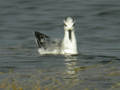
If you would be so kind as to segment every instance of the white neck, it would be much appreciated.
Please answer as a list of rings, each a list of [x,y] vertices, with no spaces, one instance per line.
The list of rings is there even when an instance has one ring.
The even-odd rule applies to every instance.
[[[76,39],[75,35],[74,30],[71,30],[71,38],[70,40],[69,34],[70,34],[68,30],[64,30],[65,32],[63,41],[62,46],[63,50],[61,51],[65,54],[77,54],[78,53],[77,50],[77,46]]]

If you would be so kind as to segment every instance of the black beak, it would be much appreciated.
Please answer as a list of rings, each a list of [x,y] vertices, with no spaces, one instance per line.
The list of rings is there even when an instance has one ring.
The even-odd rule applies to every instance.
[[[69,35],[69,39],[72,40],[72,36],[71,33],[72,35],[72,30],[68,30]]]

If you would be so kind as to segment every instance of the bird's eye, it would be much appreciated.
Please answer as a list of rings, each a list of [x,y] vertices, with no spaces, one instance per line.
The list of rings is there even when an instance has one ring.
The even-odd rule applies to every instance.
[[[73,23],[73,26],[75,26],[75,23]]]
[[[67,26],[65,23],[64,26]]]

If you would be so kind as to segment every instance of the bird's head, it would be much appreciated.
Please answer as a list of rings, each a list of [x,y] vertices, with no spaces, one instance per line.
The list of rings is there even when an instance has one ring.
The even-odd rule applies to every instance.
[[[74,23],[75,23],[72,17],[67,17],[64,21],[64,30],[73,30],[74,28]]]

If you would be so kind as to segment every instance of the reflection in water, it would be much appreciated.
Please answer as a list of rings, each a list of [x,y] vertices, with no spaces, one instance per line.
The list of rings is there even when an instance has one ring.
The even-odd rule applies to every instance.
[[[78,77],[77,72],[75,70],[77,67],[77,57],[75,56],[68,56],[66,57],[65,58],[65,64],[66,68],[65,72],[66,74],[66,78],[76,78],[77,80]]]

